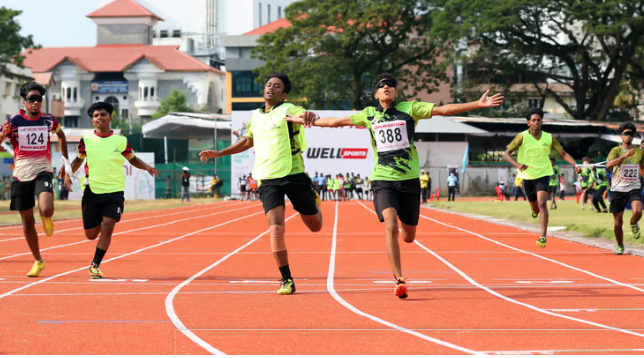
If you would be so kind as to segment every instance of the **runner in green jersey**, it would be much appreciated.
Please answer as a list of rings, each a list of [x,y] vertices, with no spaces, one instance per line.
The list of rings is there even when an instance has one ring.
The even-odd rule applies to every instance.
[[[624,253],[623,232],[623,216],[627,203],[630,202],[632,207],[633,215],[630,221],[631,229],[635,239],[640,239],[640,228],[638,223],[642,215],[642,198],[640,178],[644,169],[643,153],[641,149],[632,145],[633,139],[637,130],[633,123],[628,122],[621,124],[619,130],[621,134],[622,144],[612,149],[607,157],[606,167],[607,171],[612,169],[613,176],[612,177],[610,211],[614,217],[614,232],[616,237],[617,245],[616,254],[620,255]]]
[[[550,209],[553,210],[557,209],[556,200],[556,195],[561,175],[560,168],[555,163],[555,159],[552,157],[550,157],[550,162],[553,169],[553,174],[550,178],[549,183],[549,192],[552,199]]]
[[[398,81],[392,74],[384,73],[377,76],[372,83],[372,91],[379,104],[375,107],[367,107],[362,112],[343,118],[306,119],[302,117],[292,116],[287,119],[296,123],[326,127],[359,126],[370,130],[376,162],[370,175],[374,197],[373,201],[379,221],[386,223],[386,247],[390,263],[396,282],[395,295],[400,298],[408,297],[406,282],[402,274],[400,257],[398,219],[401,221],[402,237],[405,242],[411,243],[415,240],[420,208],[420,166],[417,150],[414,144],[416,126],[421,119],[428,119],[435,115],[449,115],[481,108],[499,106],[503,99],[500,93],[489,98],[487,91],[478,101],[462,104],[453,104],[437,107],[434,103],[410,102],[396,103]]]
[[[282,277],[282,287],[276,292],[284,296],[296,292],[289,265],[286,245],[284,240],[285,230],[285,195],[287,196],[305,224],[313,233],[322,229],[322,217],[319,208],[321,204],[320,197],[313,187],[312,181],[305,173],[302,152],[305,148],[304,132],[300,125],[287,122],[283,119],[288,115],[299,116],[309,119],[315,118],[316,114],[298,106],[285,102],[291,89],[291,82],[286,74],[279,72],[268,74],[265,81],[264,96],[265,104],[252,112],[247,135],[229,147],[220,151],[206,150],[200,153],[202,161],[242,152],[254,147],[255,151],[255,162],[252,175],[258,182],[258,191],[270,228],[271,248]]]
[[[77,171],[86,159],[86,176],[82,184],[85,184],[82,201],[82,210],[83,224],[86,236],[89,240],[93,240],[100,236],[98,240],[94,257],[89,269],[90,279],[99,279],[105,277],[99,267],[111,243],[111,238],[115,225],[119,222],[124,210],[124,204],[125,174],[123,164],[127,159],[132,166],[147,171],[150,175],[160,177],[158,170],[139,159],[134,153],[128,142],[126,137],[115,134],[109,129],[114,109],[111,104],[104,102],[96,102],[90,106],[87,112],[96,128],[94,132],[83,136],[78,147],[78,155],[71,164],[71,173],[65,173],[65,186],[71,192],[71,175]]]
[[[546,238],[549,216],[547,205],[550,177],[554,175],[553,168],[549,156],[552,149],[556,150],[566,161],[575,167],[576,172],[580,173],[580,168],[576,167],[576,162],[569,154],[564,151],[560,143],[549,133],[541,130],[544,113],[540,108],[535,108],[528,111],[526,119],[529,129],[517,135],[509,145],[504,153],[504,159],[520,170],[518,176],[523,179],[523,186],[532,210],[532,215],[535,219],[541,212],[541,236],[535,244],[542,248],[546,248]],[[512,153],[518,151],[517,161],[512,157]]]

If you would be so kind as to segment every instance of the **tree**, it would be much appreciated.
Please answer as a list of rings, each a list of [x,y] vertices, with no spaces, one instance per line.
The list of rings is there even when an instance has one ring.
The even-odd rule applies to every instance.
[[[37,48],[33,40],[33,36],[29,35],[25,37],[19,34],[21,28],[20,24],[16,21],[16,17],[20,15],[23,11],[14,10],[4,7],[0,7],[0,39],[2,39],[0,42],[0,70],[4,70],[5,66],[9,63],[14,63],[21,66],[24,56],[19,56],[23,49],[32,48]]]
[[[549,81],[562,83],[570,87],[574,93],[576,106],[568,105],[556,92],[546,88],[546,94],[553,97],[573,118],[602,120],[606,119],[621,88],[624,75],[644,37],[644,2],[628,0],[508,0],[500,1],[478,0],[440,0],[441,11],[436,11],[434,33],[445,39],[459,40],[466,39],[470,50],[477,53],[469,58],[493,73],[510,72],[524,76],[534,83]]]
[[[161,101],[160,106],[156,113],[152,117],[156,119],[164,116],[170,112],[195,112],[192,108],[186,104],[187,101],[185,93],[176,89],[172,89],[169,95]]]
[[[292,25],[261,36],[253,56],[265,61],[265,65],[259,69],[259,82],[268,74],[278,70],[287,73],[294,84],[294,91],[288,98],[293,101],[305,100],[309,106],[330,108],[341,106],[349,100],[351,108],[360,109],[373,101],[370,87],[372,78],[383,72],[389,72],[401,79],[408,96],[414,96],[420,91],[432,91],[443,80],[448,79],[445,73],[446,63],[440,59],[450,54],[425,34],[431,29],[430,0],[373,1],[369,0],[301,0],[286,7],[286,18]]]

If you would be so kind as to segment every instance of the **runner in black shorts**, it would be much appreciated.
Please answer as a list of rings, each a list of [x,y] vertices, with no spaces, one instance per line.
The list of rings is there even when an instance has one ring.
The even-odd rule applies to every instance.
[[[307,111],[303,108],[286,102],[292,84],[287,75],[278,71],[268,75],[265,80],[264,97],[265,103],[258,109],[251,112],[251,118],[248,128],[247,135],[229,147],[220,151],[208,150],[200,152],[201,161],[242,152],[255,147],[255,161],[252,175],[258,182],[258,192],[264,208],[269,225],[271,248],[282,277],[282,284],[277,293],[283,295],[290,295],[296,291],[290,269],[285,239],[285,206],[284,195],[288,196],[305,225],[314,233],[322,229],[322,216],[318,207],[322,204],[318,194],[313,188],[311,180],[305,173],[304,161],[301,149],[305,139],[303,126],[286,122],[286,116],[302,116],[308,119],[318,117],[315,113]]]
[[[67,161],[67,166],[61,166],[59,176],[63,176],[68,165],[66,137],[57,119],[50,114],[41,113],[42,102],[46,91],[44,87],[34,82],[27,82],[20,89],[20,95],[23,99],[24,110],[20,110],[19,114],[12,116],[3,124],[0,136],[0,143],[9,137],[14,153],[14,165],[11,192],[10,210],[15,210],[20,212],[24,235],[35,261],[27,277],[38,277],[40,273],[46,266],[40,254],[38,234],[35,227],[34,209],[35,203],[35,197],[38,197],[38,207],[44,231],[47,236],[52,236],[54,232],[54,224],[51,218],[54,214],[53,171],[51,162],[50,139],[50,133],[58,135],[63,161]]]
[[[372,82],[372,92],[378,103],[378,107],[367,107],[360,113],[342,118],[331,118],[304,120],[300,118],[288,118],[296,123],[326,127],[357,126],[369,129],[375,156],[376,163],[370,176],[372,180],[371,187],[374,192],[374,204],[379,221],[385,222],[386,248],[390,265],[395,279],[394,295],[400,298],[408,297],[406,282],[402,274],[400,251],[398,240],[399,234],[406,243],[411,243],[415,240],[420,208],[420,166],[417,150],[414,144],[416,127],[420,119],[427,119],[435,115],[448,115],[480,108],[497,106],[503,101],[500,94],[490,97],[485,93],[479,101],[465,104],[453,104],[437,107],[433,103],[409,102],[395,103],[398,92],[396,88],[398,81],[392,74],[384,73],[377,76]],[[402,224],[399,231],[398,218]]]
[[[621,124],[619,129],[621,134],[622,144],[612,149],[607,157],[606,170],[612,170],[610,211],[614,217],[614,231],[617,243],[615,254],[622,255],[625,250],[623,239],[623,216],[627,203],[631,203],[633,215],[630,221],[631,230],[635,239],[640,239],[640,228],[638,223],[642,215],[642,198],[640,177],[644,169],[644,163],[642,149],[633,146],[632,143],[637,129],[633,123],[628,122]]]
[[[574,159],[564,151],[560,143],[549,133],[541,130],[544,113],[540,108],[535,108],[528,111],[526,118],[529,129],[517,135],[509,145],[504,153],[504,159],[519,169],[519,177],[523,179],[523,187],[531,207],[533,218],[537,218],[540,213],[541,236],[536,243],[537,247],[546,248],[546,238],[549,216],[547,204],[551,177],[555,174],[549,154],[553,148],[571,165],[576,166]],[[512,153],[519,151],[517,161],[512,157]],[[576,167],[577,174],[581,168]]]
[[[243,177],[239,179],[239,187],[241,194],[241,199],[243,200],[247,199],[247,195],[246,192],[247,192],[246,188],[247,180],[245,175],[243,175]]]

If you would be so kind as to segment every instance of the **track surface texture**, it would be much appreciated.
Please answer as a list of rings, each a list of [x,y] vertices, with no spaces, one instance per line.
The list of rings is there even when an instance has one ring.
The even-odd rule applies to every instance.
[[[157,355],[224,354],[644,354],[644,259],[628,255],[616,256],[611,252],[549,237],[546,249],[535,247],[537,235],[504,226],[422,208],[416,243],[401,243],[403,272],[409,281],[409,299],[401,300],[393,295],[394,284],[385,250],[384,225],[378,222],[371,202],[323,202],[324,228],[318,233],[309,232],[296,212],[287,204],[287,247],[297,292],[289,296],[277,295],[279,272],[272,257],[266,220],[259,202],[227,202],[126,214],[116,228],[112,244],[101,266],[107,279],[90,281],[87,270],[96,244],[84,238],[81,220],[57,221],[54,237],[40,236],[41,251],[47,266],[38,279],[25,277],[33,262],[20,227],[0,227],[0,354],[152,354]]]

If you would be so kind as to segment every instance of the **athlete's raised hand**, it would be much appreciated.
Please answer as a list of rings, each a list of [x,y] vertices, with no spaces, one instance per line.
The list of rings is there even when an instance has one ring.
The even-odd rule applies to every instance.
[[[521,164],[518,168],[518,170],[523,171],[527,170],[528,168],[529,167],[525,164]]]
[[[219,151],[211,150],[205,150],[201,152],[200,153],[200,160],[202,161],[206,161],[210,158],[218,158],[222,156]]]
[[[633,156],[635,153],[635,148],[630,148],[626,154],[627,154],[627,157]]]
[[[11,127],[11,123],[8,121],[6,121],[2,126],[2,131],[0,135],[1,140],[3,141],[10,135],[12,126]]]
[[[287,115],[285,118],[285,120],[291,122],[299,124],[306,125],[306,123],[303,115],[295,116]]]
[[[488,90],[487,90],[478,101],[478,104],[480,108],[484,108],[495,107],[499,106],[503,101],[504,98],[501,93],[498,93],[490,97],[488,95],[490,91]]]
[[[159,179],[160,177],[160,172],[155,168],[151,166],[148,166],[148,168],[146,168],[146,170],[150,175],[154,177],[155,174]]]

